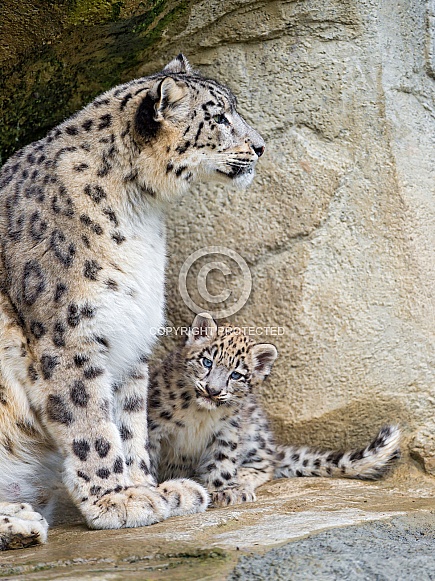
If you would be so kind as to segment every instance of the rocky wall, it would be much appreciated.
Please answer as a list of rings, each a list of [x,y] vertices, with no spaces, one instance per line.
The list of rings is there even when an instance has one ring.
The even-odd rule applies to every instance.
[[[240,325],[282,329],[278,336],[261,336],[260,341],[271,340],[277,345],[280,356],[262,394],[281,440],[339,447],[363,442],[385,421],[403,425],[411,457],[435,475],[435,344],[434,339],[435,317],[435,4],[428,0],[295,0],[221,0],[136,2],[68,1],[49,4],[51,24],[47,24],[47,3],[23,2],[20,14],[11,0],[2,6],[1,144],[3,159],[16,148],[39,135],[108,86],[157,70],[181,50],[200,71],[229,85],[238,97],[240,113],[263,134],[267,144],[254,184],[244,192],[211,185],[195,189],[169,210],[168,325],[190,324],[192,315],[177,289],[180,267],[193,252],[215,245],[234,250],[246,261],[252,276],[252,291],[244,307],[229,318]],[[211,272],[208,283],[212,295],[228,288],[233,292],[227,303],[242,292],[243,278],[231,264],[232,274]],[[205,255],[190,272],[187,289],[198,303],[197,269],[210,258]]]

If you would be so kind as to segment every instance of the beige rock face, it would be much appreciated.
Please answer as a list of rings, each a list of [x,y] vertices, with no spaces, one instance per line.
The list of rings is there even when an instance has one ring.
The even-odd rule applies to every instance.
[[[35,34],[39,44],[50,43],[50,67],[42,61],[15,71],[18,80],[27,71],[43,70],[48,80],[29,90],[32,102],[47,84],[61,105],[70,93],[62,90],[69,81],[76,87],[64,114],[85,103],[89,91],[155,71],[182,50],[200,71],[229,85],[239,98],[239,109],[268,142],[254,184],[247,191],[232,191],[219,186],[198,188],[171,208],[169,217],[168,324],[187,325],[194,318],[177,289],[181,265],[193,252],[216,244],[237,251],[248,264],[252,278],[252,291],[246,305],[229,319],[242,326],[281,327],[280,336],[262,335],[259,340],[276,342],[280,356],[262,395],[282,441],[340,447],[364,442],[385,422],[397,422],[405,428],[405,445],[428,472],[435,474],[435,289],[435,6],[433,0],[209,0],[159,2],[150,18],[142,12],[152,4],[131,0],[120,2],[77,2],[72,17],[66,6],[49,14],[58,23],[47,29],[37,23],[47,20],[46,8],[38,0],[33,33],[30,18],[18,19],[12,0],[3,23],[19,19],[0,48],[9,60],[16,58],[8,40],[17,37],[24,49]],[[241,294],[244,281],[236,264],[224,256],[208,254],[194,264],[186,281],[190,295],[204,309],[223,306],[205,302],[197,288],[200,268],[216,260],[224,261],[232,273],[212,271],[206,280],[210,294],[231,291],[227,306]],[[70,25],[68,36],[61,31]]]
[[[175,325],[190,323],[192,316],[180,297],[177,280],[182,263],[195,250],[218,244],[237,251],[250,266],[253,288],[246,306],[230,319],[243,326],[282,326],[284,335],[259,339],[277,343],[280,357],[264,391],[264,400],[282,441],[334,446],[361,443],[385,421],[403,424],[413,454],[434,474],[435,308],[435,91],[431,2],[347,0],[316,2],[205,0],[192,9],[185,29],[158,50],[159,57],[140,71],[147,74],[181,49],[203,73],[227,83],[238,96],[240,111],[262,134],[268,144],[253,186],[245,192],[229,191],[217,186],[198,188],[173,208],[169,220],[168,320]],[[227,260],[233,275],[210,274],[209,291],[214,294],[228,287],[237,296],[242,287],[235,264]],[[199,266],[217,258],[209,255],[193,268],[187,284],[192,296],[205,308],[214,306],[201,299],[196,288]]]

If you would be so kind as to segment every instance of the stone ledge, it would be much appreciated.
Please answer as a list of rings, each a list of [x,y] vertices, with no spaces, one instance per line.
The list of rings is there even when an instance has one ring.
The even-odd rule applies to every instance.
[[[402,466],[394,476],[377,483],[356,481],[307,478],[274,481],[260,489],[256,503],[224,509],[212,509],[201,515],[174,518],[146,528],[111,531],[90,531],[76,519],[51,529],[48,544],[42,547],[4,553],[0,560],[0,578],[34,580],[71,579],[104,579],[115,581],[127,579],[214,580],[227,578],[241,557],[256,555],[327,530],[360,525],[373,521],[383,521],[396,517],[401,518],[419,514],[432,521],[435,528],[435,480],[423,476],[417,468]]]

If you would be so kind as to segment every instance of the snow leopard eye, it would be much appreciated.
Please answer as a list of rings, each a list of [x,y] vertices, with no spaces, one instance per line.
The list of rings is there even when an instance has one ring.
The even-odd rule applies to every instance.
[[[242,376],[242,374],[236,371],[233,371],[230,376],[231,379],[236,380],[240,379]]]
[[[202,363],[204,367],[209,368],[211,368],[213,364],[211,360],[205,357],[202,358]]]
[[[230,125],[230,123],[226,116],[223,114],[218,114],[213,116],[213,120],[218,124]]]

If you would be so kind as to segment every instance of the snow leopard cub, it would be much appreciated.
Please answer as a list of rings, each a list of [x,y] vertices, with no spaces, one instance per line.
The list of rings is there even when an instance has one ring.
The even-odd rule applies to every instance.
[[[228,325],[218,328],[209,314],[203,313],[196,316],[185,345],[170,352],[163,362],[151,369],[149,392],[149,446],[152,470],[159,481],[182,477],[194,478],[208,489],[214,506],[224,506],[255,500],[255,489],[263,483],[279,477],[314,476],[377,479],[383,476],[392,462],[399,457],[400,430],[396,427],[384,426],[368,446],[356,451],[325,451],[277,445],[265,414],[258,401],[254,392],[268,375],[277,356],[277,349],[272,344],[257,344],[238,329]]]

